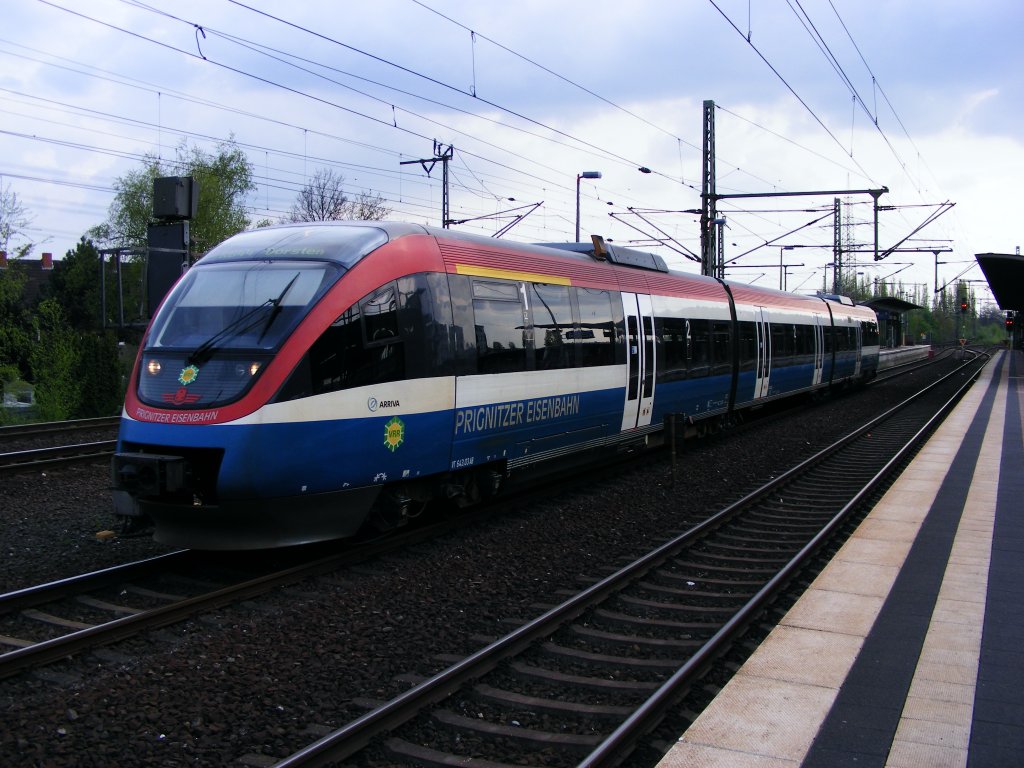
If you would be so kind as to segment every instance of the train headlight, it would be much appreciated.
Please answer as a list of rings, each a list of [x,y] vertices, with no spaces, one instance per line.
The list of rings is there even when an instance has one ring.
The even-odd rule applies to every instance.
[[[250,377],[254,377],[261,367],[261,363],[257,362],[248,363],[248,366],[240,363],[235,366],[235,373],[237,377],[241,378],[247,375]]]
[[[159,375],[162,369],[161,363],[155,359],[150,359],[146,365],[146,369],[149,374],[154,376]]]

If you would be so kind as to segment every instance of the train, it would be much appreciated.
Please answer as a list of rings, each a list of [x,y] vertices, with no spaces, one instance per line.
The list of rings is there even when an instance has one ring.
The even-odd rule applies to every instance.
[[[524,244],[403,222],[350,221],[282,225],[242,232],[222,242],[188,268],[160,304],[142,340],[127,390],[111,469],[114,513],[129,523],[145,521],[162,544],[200,549],[266,549],[351,537],[363,530],[400,527],[437,499],[465,506],[493,496],[511,484],[665,443],[668,423],[699,433],[742,419],[747,412],[775,400],[853,385],[871,379],[878,369],[879,325],[874,311],[841,297],[805,296],[670,270],[659,255],[609,242]]]

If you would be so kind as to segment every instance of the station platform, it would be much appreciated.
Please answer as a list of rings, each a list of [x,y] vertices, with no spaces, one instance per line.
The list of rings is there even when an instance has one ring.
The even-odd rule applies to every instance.
[[[1024,765],[1024,410],[1024,353],[1018,350],[997,352],[974,385],[851,538],[760,647],[664,757],[659,768],[947,768],[1007,768]]]

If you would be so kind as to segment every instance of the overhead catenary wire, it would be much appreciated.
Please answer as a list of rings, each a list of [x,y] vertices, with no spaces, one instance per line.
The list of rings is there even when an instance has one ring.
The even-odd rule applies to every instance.
[[[505,197],[505,194],[499,195],[492,191],[498,188],[493,186],[492,179],[495,177],[487,176],[480,170],[482,162],[491,162],[492,158],[487,157],[468,151],[467,150],[465,159],[470,161],[465,164],[465,171],[475,177],[475,181],[467,176],[457,176],[455,182],[458,189],[464,189],[469,194],[477,195],[482,199],[494,199],[500,197]],[[475,38],[472,45],[477,46],[483,41],[503,49],[527,62],[532,66],[540,67],[540,71],[545,71],[547,75],[560,78],[563,81],[581,89],[582,92],[587,92],[591,97],[596,98],[619,109],[619,107],[615,100],[606,98],[597,92],[580,85],[576,82],[560,74],[553,69],[541,63],[530,57],[520,54],[512,48],[497,42],[492,38],[478,30],[473,30],[457,21],[448,17],[444,17],[443,14],[438,14],[449,21],[472,33]],[[507,177],[506,181],[510,183],[514,183],[511,177],[520,175],[524,169],[520,159],[525,156],[521,155],[517,158],[515,163],[506,163],[505,167],[498,171],[498,174]],[[550,173],[539,174],[540,178],[532,179],[532,185],[536,191],[537,186],[550,187],[560,186],[564,188],[566,185],[565,178],[560,178],[556,179],[552,178]],[[274,184],[274,176],[283,179],[288,178],[286,171],[278,172],[271,172],[269,166],[273,164],[267,164],[268,168],[267,173],[260,179],[266,184]],[[474,69],[474,84],[473,89],[474,93],[468,93],[464,90],[456,90],[463,95],[470,96],[480,103],[490,104],[501,100],[493,98],[491,102],[479,98],[479,94],[475,93],[478,90],[475,79],[476,73]],[[670,135],[675,137],[680,148],[680,153],[683,142],[690,148],[695,148],[695,144],[675,135],[676,134],[664,128],[665,135]],[[207,57],[211,55],[211,50],[208,45],[208,40],[218,34],[215,30],[211,38],[204,38],[202,42],[202,52]],[[642,115],[631,109],[623,109],[622,113],[630,116],[636,119],[645,120]],[[310,94],[299,87],[293,91],[298,96],[304,98],[308,98]],[[416,0],[410,0],[417,5],[433,13],[438,13],[425,4]],[[325,66],[312,59],[314,58],[305,57],[312,67],[318,67]],[[381,151],[391,151],[395,157],[401,156],[402,153],[395,150],[390,150],[384,147],[376,148]],[[750,177],[756,179],[758,175],[747,168],[742,168],[743,173],[750,174]],[[611,191],[609,195],[621,203],[621,195],[615,191]],[[128,5],[132,5],[141,9],[146,9],[143,3],[133,2],[129,2]],[[279,79],[272,69],[271,74],[265,79],[272,81]],[[168,127],[163,125],[163,119],[161,119],[157,125],[157,130],[166,130]],[[460,109],[456,104],[446,105],[440,107],[443,109]],[[257,151],[266,152],[272,152],[276,151],[271,147],[265,146]],[[303,131],[309,130],[312,132],[315,128],[311,126],[296,126]],[[426,135],[424,131],[415,131],[419,138],[426,139]],[[529,186],[531,181],[520,178],[520,182],[525,186]],[[239,8],[246,7],[244,3],[235,2],[231,3]],[[156,93],[162,93],[170,90],[159,86]],[[341,100],[340,104],[341,108],[348,107],[352,105]],[[183,52],[195,56],[192,51],[184,51],[184,49],[177,49],[179,54]],[[415,178],[406,173],[404,178],[408,181],[412,181]],[[210,137],[208,133],[205,140],[212,141],[219,140],[215,137]],[[224,38],[239,36],[233,35],[229,32],[224,32]],[[537,199],[550,196],[535,193]],[[269,50],[270,46],[265,46],[261,43],[253,43]],[[819,159],[828,161],[829,159],[819,153]],[[377,84],[381,87],[389,87],[387,83],[384,82]],[[255,115],[261,119],[271,117],[268,115]],[[268,202],[266,209],[270,210],[275,207]],[[486,119],[486,117],[481,118],[481,115],[473,115],[474,119]],[[518,197],[528,193],[517,192],[513,193]],[[235,72],[240,67],[229,67],[227,68]],[[243,143],[243,145],[248,147],[255,146],[250,143]],[[60,7],[51,2],[45,4],[55,7]],[[323,159],[329,163],[337,163],[327,158]],[[654,123],[648,121],[644,123],[655,127]],[[360,173],[371,173],[374,171],[364,170]],[[552,221],[556,221],[560,216],[556,216],[552,217]],[[276,46],[276,50],[281,50],[284,46]],[[468,114],[473,111],[467,109],[464,113]],[[313,155],[310,155],[310,162],[317,162],[312,159]],[[282,155],[286,155],[287,151],[281,150]],[[538,121],[538,125],[544,125],[543,121]],[[215,46],[212,51],[214,53],[218,52]],[[168,113],[165,107],[164,112],[164,117]],[[190,29],[190,33],[195,34],[194,29]],[[623,153],[623,157],[628,157],[628,153]],[[406,151],[404,156],[409,157],[408,152]],[[478,137],[472,136],[474,142]],[[489,190],[486,192],[481,192],[478,190]],[[81,150],[85,151],[84,143]],[[345,137],[335,137],[343,140]],[[387,61],[381,57],[380,57],[381,61]],[[203,29],[210,31],[208,27]],[[339,106],[339,104],[335,104],[331,106]],[[195,134],[201,134],[197,130]],[[842,167],[839,163],[836,167]],[[474,67],[478,66],[475,61]],[[468,204],[472,205],[471,199]],[[738,214],[739,210],[733,212]],[[463,150],[460,147],[460,154]],[[208,61],[204,57],[203,61]],[[504,187],[503,182],[500,186]],[[548,205],[551,205],[550,199]],[[691,185],[690,189],[694,189]],[[415,71],[410,69],[411,72]]]

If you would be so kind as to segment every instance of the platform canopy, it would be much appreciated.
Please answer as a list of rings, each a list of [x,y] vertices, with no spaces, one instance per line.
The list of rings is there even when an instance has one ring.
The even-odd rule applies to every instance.
[[[991,290],[1001,310],[1024,311],[1024,255],[1016,254],[980,253],[975,256],[989,284]]]
[[[894,297],[875,297],[861,303],[876,311],[887,311],[897,313],[906,312],[915,309],[922,309],[919,305]]]

